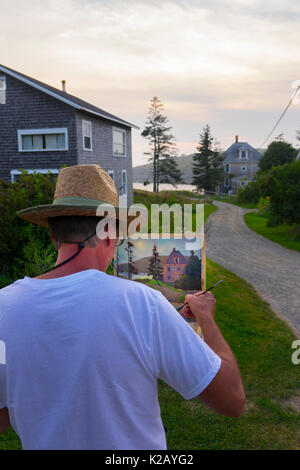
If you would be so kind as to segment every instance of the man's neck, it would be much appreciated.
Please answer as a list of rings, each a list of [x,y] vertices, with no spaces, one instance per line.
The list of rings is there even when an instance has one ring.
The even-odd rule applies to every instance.
[[[105,272],[106,270],[106,266],[103,260],[99,260],[93,251],[85,248],[82,252],[79,253],[76,257],[65,264],[50,271],[35,277],[38,279],[52,279],[61,277],[65,276],[90,269],[94,269]],[[59,250],[58,257],[55,266],[59,265],[61,263],[73,255],[75,251],[73,247],[73,249],[68,246],[63,248]]]

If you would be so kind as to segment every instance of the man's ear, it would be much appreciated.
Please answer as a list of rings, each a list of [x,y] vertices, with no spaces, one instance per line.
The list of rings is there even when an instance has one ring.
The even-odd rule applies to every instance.
[[[49,230],[49,234],[52,242],[56,250],[58,251],[58,248],[55,242],[55,240],[51,232],[51,230]]]

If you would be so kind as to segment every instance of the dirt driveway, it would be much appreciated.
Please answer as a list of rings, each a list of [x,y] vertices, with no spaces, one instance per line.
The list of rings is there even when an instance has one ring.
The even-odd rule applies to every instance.
[[[207,257],[233,272],[250,283],[271,306],[278,316],[287,322],[300,339],[300,252],[289,250],[257,234],[248,228],[244,222],[243,216],[248,210],[231,204],[227,204],[219,201],[214,201],[219,210],[210,215],[206,225],[207,247]]]

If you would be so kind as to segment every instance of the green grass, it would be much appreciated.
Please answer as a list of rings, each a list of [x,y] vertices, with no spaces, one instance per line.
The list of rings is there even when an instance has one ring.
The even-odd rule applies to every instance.
[[[273,314],[268,305],[259,297],[251,286],[230,272],[207,259],[207,284],[211,285],[221,278],[225,281],[214,291],[217,301],[216,320],[222,332],[235,354],[239,364],[245,387],[248,405],[243,416],[239,418],[229,418],[218,415],[204,406],[198,399],[186,401],[166,384],[159,382],[159,398],[163,422],[167,429],[168,448],[173,450],[194,449],[299,449],[300,435],[300,415],[282,404],[300,389],[299,372],[300,366],[293,365],[291,361],[293,334],[285,324]],[[0,449],[20,449],[20,442],[15,433],[10,429],[0,437]]]
[[[163,421],[167,429],[168,449],[299,449],[300,435],[300,416],[290,408],[284,406],[283,401],[289,398],[300,388],[299,373],[299,366],[293,365],[291,361],[293,334],[285,324],[275,316],[268,306],[247,283],[223,268],[208,260],[207,265],[207,281],[208,286],[223,278],[225,282],[214,291],[217,301],[216,320],[224,336],[236,355],[244,382],[248,402],[244,415],[239,418],[229,418],[218,415],[204,406],[198,399],[186,401],[162,381],[159,385],[159,396]]]
[[[284,224],[280,225],[276,227],[268,227],[267,224],[268,218],[259,214],[255,212],[251,212],[244,215],[245,222],[249,228],[261,235],[283,246],[292,250],[300,251],[300,241],[294,240],[289,240],[290,234],[291,226]]]
[[[170,206],[178,202],[183,208],[183,204],[193,204],[194,209],[197,203],[203,203],[203,199],[199,196],[198,198],[194,193],[186,191],[162,191],[157,194],[152,192],[140,190],[134,190],[134,204],[144,204],[148,209],[150,214],[151,204],[161,204],[166,203]],[[204,221],[206,221],[210,214],[217,210],[217,208],[214,204],[210,203],[204,203]],[[193,215],[193,228],[195,231],[195,212]],[[171,214],[171,232],[172,228],[173,214]],[[150,215],[149,218],[149,230],[151,230],[150,221]]]
[[[212,199],[214,200],[218,200],[222,202],[224,202],[235,205],[242,208],[251,209],[257,208],[257,204],[251,203],[242,203],[238,202],[237,197],[235,196],[221,197],[217,196],[213,196]]]

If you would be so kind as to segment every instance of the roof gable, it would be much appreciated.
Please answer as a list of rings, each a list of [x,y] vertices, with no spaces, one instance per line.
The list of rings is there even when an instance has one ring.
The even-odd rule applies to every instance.
[[[234,142],[223,154],[224,157],[225,155],[224,163],[226,163],[236,161],[241,161],[239,158],[239,151],[242,150],[248,150],[249,154],[249,159],[252,161],[258,161],[261,157],[262,156],[260,152],[259,152],[249,144],[246,142]]]
[[[53,97],[78,110],[84,111],[98,117],[106,119],[123,125],[129,127],[133,127],[139,129],[139,127],[113,115],[89,103],[63,91],[46,84],[21,73],[13,70],[0,64],[0,71],[9,75],[16,79],[21,81],[36,89]]]
[[[187,264],[187,262],[185,258],[180,251],[179,251],[174,248],[173,249],[169,256],[165,259],[164,264]],[[178,260],[178,262],[175,261],[175,258],[179,259]]]

